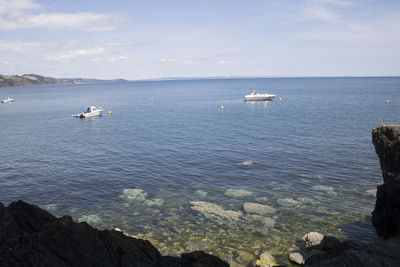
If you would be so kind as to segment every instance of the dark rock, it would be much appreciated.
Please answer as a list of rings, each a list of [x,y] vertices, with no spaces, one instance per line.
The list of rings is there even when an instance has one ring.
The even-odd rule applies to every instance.
[[[341,244],[345,249],[335,255],[330,254],[327,258],[322,257],[310,259],[310,261],[306,261],[306,265],[316,267],[331,267],[344,266],[365,267],[388,266],[400,266],[400,239],[396,238],[393,238],[389,240],[380,240],[367,246],[358,246],[348,242],[345,244]]]
[[[312,265],[325,260],[329,258],[329,254],[327,252],[319,250],[313,250],[307,258],[306,257],[305,264],[307,266]]]
[[[217,267],[227,267],[230,265],[215,256],[212,256],[202,251],[196,251],[182,254],[181,258],[168,256],[162,257],[161,264],[160,266],[165,267],[204,267],[208,266]]]
[[[384,126],[376,127],[372,132],[372,141],[375,147],[375,150],[379,158],[383,177],[384,183],[391,182],[395,181],[400,182],[400,125],[386,125]]]
[[[0,266],[131,266],[229,266],[227,263],[214,256],[198,251],[182,255],[182,257],[163,257],[160,253],[149,241],[126,236],[122,232],[111,230],[98,231],[85,222],[79,223],[74,222],[70,216],[64,216],[58,219],[49,213],[35,206],[21,201],[11,203],[6,209],[0,202]]]
[[[395,237],[395,236],[399,237],[400,235],[399,226],[400,228],[400,183],[385,183],[385,184],[378,186],[377,197],[374,211],[372,213],[372,221],[375,228],[378,234],[379,235],[385,238]]]
[[[379,158],[384,182],[383,185],[378,186],[377,197],[375,208],[372,214],[372,221],[377,233],[385,238],[400,236],[400,125],[388,125],[375,128],[372,132],[372,137],[376,152]]]
[[[336,238],[332,236],[324,236],[324,237],[320,244],[320,249],[326,251],[330,251],[335,247],[337,247],[340,243],[340,241]]]

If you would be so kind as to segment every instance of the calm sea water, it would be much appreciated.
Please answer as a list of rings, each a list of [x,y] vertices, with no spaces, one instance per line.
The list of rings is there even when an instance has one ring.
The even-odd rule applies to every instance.
[[[377,237],[370,222],[370,214],[374,206],[376,185],[382,183],[378,159],[371,142],[371,129],[383,123],[400,123],[400,78],[272,78],[138,82],[56,86],[0,88],[0,97],[15,97],[15,103],[0,104],[0,201],[6,204],[19,199],[42,206],[58,216],[69,214],[79,221],[84,220],[99,228],[120,228],[125,232],[151,240],[165,254],[176,254],[201,248],[234,264],[242,265],[256,257],[262,251],[269,251],[282,261],[293,247],[295,240],[311,230],[361,242],[367,242]],[[229,211],[239,211],[244,213],[237,222],[222,217],[209,218],[191,208],[191,201],[209,202]],[[86,105],[100,106],[113,114],[91,119],[77,119],[70,116]],[[241,99],[253,89],[278,95],[273,102],[248,103]],[[245,202],[265,204],[275,208],[275,213],[264,215],[249,215],[242,209]]]

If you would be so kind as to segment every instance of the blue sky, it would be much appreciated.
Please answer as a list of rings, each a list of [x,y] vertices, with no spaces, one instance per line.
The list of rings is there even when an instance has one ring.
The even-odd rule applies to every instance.
[[[53,77],[70,77],[143,79],[160,77],[225,76],[373,76],[400,75],[400,1],[304,0],[269,0],[159,1],[154,0],[142,1],[82,1],[0,0],[0,73],[9,74],[35,73]]]

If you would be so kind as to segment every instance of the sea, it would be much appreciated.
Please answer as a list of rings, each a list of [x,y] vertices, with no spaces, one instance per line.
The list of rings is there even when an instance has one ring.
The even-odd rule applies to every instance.
[[[371,213],[374,208],[377,185],[383,183],[379,162],[371,140],[371,129],[383,124],[400,123],[400,77],[347,77],[343,78],[253,78],[144,81],[0,88],[0,98],[11,96],[15,102],[0,105],[0,201],[5,205],[20,199],[39,206],[57,216],[70,215],[77,222],[85,221],[99,229],[119,229],[128,234],[149,240],[165,255],[176,255],[195,250],[202,250],[218,256],[235,266],[243,266],[255,260],[263,251],[269,251],[280,263],[286,263],[289,252],[296,250],[296,241],[311,230],[364,244],[377,239],[371,220]],[[72,114],[79,113],[81,106],[101,106],[105,111],[102,117],[86,119],[73,118]],[[242,98],[253,90],[276,95],[272,102],[245,102]]]

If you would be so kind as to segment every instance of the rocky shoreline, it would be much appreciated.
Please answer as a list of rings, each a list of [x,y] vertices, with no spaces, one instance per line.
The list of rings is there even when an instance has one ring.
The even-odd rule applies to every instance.
[[[85,222],[75,223],[70,216],[55,217],[43,209],[20,200],[12,203],[6,207],[0,202],[0,266],[132,266],[230,266],[217,257],[198,251],[182,254],[181,257],[162,256],[158,250],[148,241],[129,236],[118,230],[106,230],[100,231],[93,228]]]
[[[230,266],[227,262],[201,251],[183,253],[180,257],[164,256],[148,241],[125,234],[120,229],[98,231],[85,222],[75,223],[69,215],[57,218],[41,208],[22,201],[12,202],[7,208],[0,202],[0,266]],[[400,125],[386,125],[375,128],[372,133],[372,139],[380,162],[384,184],[378,186],[376,205],[372,215],[372,222],[378,234],[383,238],[369,245],[359,245],[347,240],[341,241],[331,236],[325,236],[316,232],[311,232],[296,241],[296,249],[287,257],[294,265],[317,266],[400,266]],[[219,219],[220,217],[234,222],[244,215],[240,212],[227,210],[207,202],[191,202],[191,209],[202,214],[207,218]],[[247,202],[243,204],[244,213],[256,216],[275,213],[275,209],[267,205]],[[268,251],[260,252],[257,260],[253,260],[246,266],[280,266]],[[273,221],[268,221],[263,224],[274,225]],[[125,197],[131,197],[131,192],[126,192]]]

